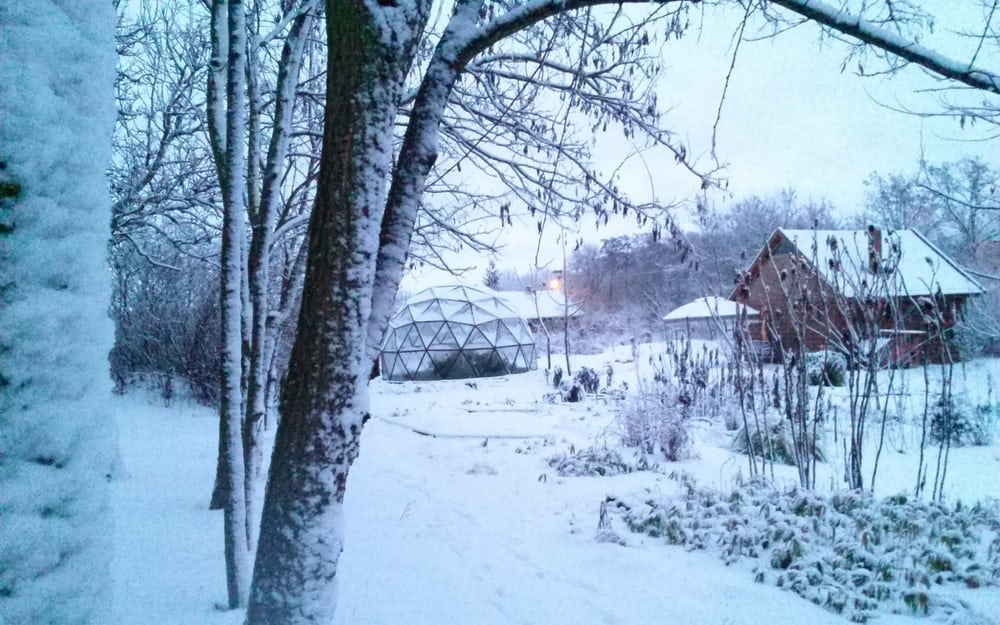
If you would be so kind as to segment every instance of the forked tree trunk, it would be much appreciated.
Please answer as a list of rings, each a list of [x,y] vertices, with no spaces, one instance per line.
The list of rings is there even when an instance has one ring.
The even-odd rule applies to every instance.
[[[368,412],[366,332],[371,306],[372,284],[391,158],[393,123],[420,24],[404,23],[403,9],[351,0],[328,2],[327,24],[329,47],[323,153],[317,196],[308,231],[308,258],[300,317],[286,382],[280,401],[280,415],[264,504],[247,623],[253,625],[329,622],[335,606],[335,581],[343,540],[343,500],[349,468],[357,455],[360,434]]]

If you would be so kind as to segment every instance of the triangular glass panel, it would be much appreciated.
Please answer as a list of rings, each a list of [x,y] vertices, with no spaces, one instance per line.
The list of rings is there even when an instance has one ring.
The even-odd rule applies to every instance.
[[[451,369],[448,374],[449,379],[458,379],[462,378],[475,377],[475,372],[462,352],[455,353],[455,358]]]
[[[528,362],[525,357],[524,353],[519,349],[517,353],[516,357],[513,362],[513,370],[516,372],[521,372],[528,371],[530,368]]]
[[[519,320],[516,325],[516,328],[512,328],[508,325],[509,328],[514,331],[515,337],[517,337],[519,343],[523,344],[530,343],[534,343],[534,338],[528,325],[524,321]]]
[[[427,302],[422,302],[418,305],[411,306],[413,313],[414,321],[420,322],[423,321],[437,321],[443,319],[440,304],[438,300],[431,300]]]
[[[529,369],[534,369],[537,365],[536,347],[535,347],[534,343],[520,345]]]
[[[467,349],[472,348],[481,348],[492,347],[492,342],[487,337],[483,335],[479,327],[477,327],[472,329],[463,347]]]
[[[458,350],[451,351],[445,350],[443,351],[429,351],[428,355],[431,360],[438,378],[443,379],[448,379],[454,363],[459,353]]]
[[[505,322],[499,319],[495,345],[499,346],[505,346],[518,345],[519,342],[508,328]]]
[[[425,349],[415,325],[411,325],[396,331],[403,330],[405,333],[402,339],[400,339],[398,347],[399,351],[411,351],[418,350],[422,351]]]
[[[494,321],[498,319],[497,314],[497,310],[491,306],[485,306],[481,304],[478,308],[478,315],[477,321],[481,323],[488,321]]]
[[[454,300],[440,300],[440,309],[444,319],[456,321],[466,321],[463,317],[466,313],[465,309],[467,309],[468,305],[467,303]]]
[[[388,331],[382,346],[382,351],[394,351],[397,349],[396,330],[391,327]]]
[[[435,319],[443,319],[443,313],[441,305],[441,300],[434,299],[429,304],[425,312],[429,315],[433,315]]]
[[[403,376],[398,374],[396,371],[398,361],[398,357],[396,353],[386,353],[388,354],[383,354],[382,363],[383,370],[382,371],[384,377],[389,380],[395,380],[402,379]]]
[[[474,371],[476,376],[481,377],[489,375],[488,373],[484,373],[488,366],[488,361],[494,349],[488,348],[486,349],[465,349],[463,353]]]
[[[404,324],[412,323],[413,319],[410,307],[406,306],[397,313],[393,319],[393,323],[398,327]]]
[[[499,354],[509,368],[514,369],[515,361],[519,350],[517,346],[508,346],[506,347],[502,347],[496,348]]]
[[[481,376],[492,376],[505,375],[511,372],[510,368],[504,361],[494,348],[490,350],[483,350],[484,353],[476,355],[475,360],[470,360]]]
[[[499,321],[495,318],[479,325],[478,327],[489,340],[491,345],[496,345],[496,341],[498,332]]]
[[[432,349],[440,350],[441,349],[459,349],[461,345],[452,332],[449,324],[443,324],[432,342],[429,346]]]
[[[464,346],[469,336],[473,329],[473,326],[468,324],[463,323],[449,322],[447,325],[449,326],[459,346]]]
[[[420,364],[424,354],[423,350],[419,352],[401,352],[399,355],[399,361],[405,369],[405,377],[408,379],[415,379],[416,374],[420,369]],[[399,373],[403,373],[401,370]]]
[[[439,379],[433,360],[429,355],[425,353],[422,358],[415,373],[412,374],[412,379],[417,380],[426,380]]]
[[[417,323],[416,326],[424,346],[428,348],[432,346],[435,336],[444,324],[443,320],[435,322],[425,322]]]
[[[407,325],[397,328],[394,332],[395,338],[397,343],[396,347],[397,351],[403,349],[405,344],[407,335],[413,326],[411,325]]]

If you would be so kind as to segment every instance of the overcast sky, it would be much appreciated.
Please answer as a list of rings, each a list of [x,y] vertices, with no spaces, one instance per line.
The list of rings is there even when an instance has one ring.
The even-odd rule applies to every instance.
[[[975,155],[1000,168],[1000,143],[982,141],[984,126],[960,128],[957,119],[924,117],[892,111],[891,107],[939,113],[940,95],[926,91],[941,85],[913,66],[890,77],[864,78],[857,76],[857,61],[850,61],[842,72],[847,48],[838,42],[822,38],[819,28],[808,23],[773,38],[741,43],[718,129],[717,156],[727,164],[728,194],[716,193],[712,200],[719,205],[754,194],[764,195],[786,188],[795,189],[801,199],[830,200],[841,213],[858,213],[864,202],[864,180],[872,173],[914,172],[921,153],[931,162],[951,161]],[[704,14],[704,28],[663,47],[666,70],[657,89],[661,106],[673,109],[663,118],[664,126],[679,134],[692,153],[709,165],[710,135],[732,55],[733,35],[742,14],[711,9]],[[662,202],[693,197],[698,183],[682,173],[668,154],[646,152],[641,159],[631,158],[621,170],[620,186],[639,202],[655,198]],[[951,35],[949,30],[978,20],[978,9],[962,15],[951,2],[942,2],[934,33],[925,34],[922,43],[955,58],[970,58],[969,44]],[[501,239],[508,246],[497,258],[498,266],[527,271],[538,243],[534,223],[508,230]],[[611,133],[598,139],[601,168],[610,172],[635,148]],[[604,237],[636,230],[629,222],[595,232],[588,219],[578,236],[596,244]],[[539,263],[562,266],[554,229],[545,236]],[[464,256],[457,261],[478,267],[464,278],[471,283],[478,283],[489,259]],[[978,66],[1000,72],[996,50],[980,54]],[[439,274],[409,280],[406,286],[443,280]],[[879,67],[877,61],[869,60],[869,70]]]

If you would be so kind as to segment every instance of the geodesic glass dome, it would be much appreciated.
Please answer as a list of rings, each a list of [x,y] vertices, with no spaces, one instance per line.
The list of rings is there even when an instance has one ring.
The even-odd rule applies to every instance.
[[[502,297],[494,293],[464,286],[448,286],[425,289],[414,296],[390,319],[381,354],[382,376],[388,380],[430,380],[496,376],[536,369],[535,345],[529,326]]]

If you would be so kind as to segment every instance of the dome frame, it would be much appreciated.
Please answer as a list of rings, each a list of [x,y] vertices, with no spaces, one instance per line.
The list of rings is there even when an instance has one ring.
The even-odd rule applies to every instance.
[[[537,369],[536,348],[529,325],[501,295],[472,287],[456,286],[427,288],[413,296],[390,318],[380,355],[382,377],[391,381],[477,378],[513,374]]]

